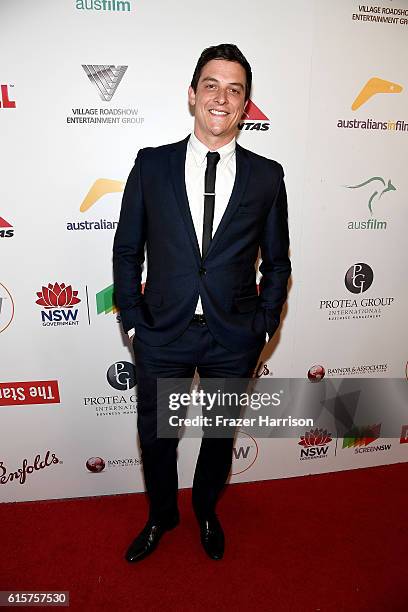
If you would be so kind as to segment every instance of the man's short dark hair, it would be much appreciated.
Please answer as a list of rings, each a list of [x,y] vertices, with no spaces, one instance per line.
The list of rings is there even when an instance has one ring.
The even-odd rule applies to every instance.
[[[249,99],[252,81],[252,71],[249,63],[237,46],[233,44],[219,44],[219,45],[208,47],[202,52],[194,71],[191,83],[192,89],[196,92],[198,83],[203,67],[210,61],[216,59],[220,59],[239,63],[245,69],[246,77],[245,100]]]

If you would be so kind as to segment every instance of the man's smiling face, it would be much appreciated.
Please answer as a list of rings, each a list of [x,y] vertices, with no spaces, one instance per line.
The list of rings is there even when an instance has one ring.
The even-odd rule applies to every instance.
[[[236,134],[237,125],[241,119],[246,104],[245,96],[246,72],[239,62],[218,59],[210,60],[203,68],[197,86],[196,93],[190,85],[188,93],[190,106],[194,107],[195,115],[194,132],[198,139],[213,150],[221,147],[231,141]]]

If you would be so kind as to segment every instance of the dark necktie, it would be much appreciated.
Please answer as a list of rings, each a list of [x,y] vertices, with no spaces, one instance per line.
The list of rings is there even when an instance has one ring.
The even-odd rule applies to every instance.
[[[204,199],[204,216],[203,225],[202,248],[202,256],[204,259],[212,239],[213,221],[214,216],[215,194],[216,170],[216,166],[220,158],[220,154],[217,152],[207,152],[207,166],[205,174]]]

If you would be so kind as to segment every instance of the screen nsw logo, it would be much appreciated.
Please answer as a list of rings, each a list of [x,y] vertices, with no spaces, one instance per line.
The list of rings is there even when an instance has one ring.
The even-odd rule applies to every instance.
[[[75,307],[82,301],[78,296],[78,291],[74,290],[71,285],[55,282],[42,287],[41,291],[37,292],[37,298],[36,302],[41,308],[41,318],[43,326],[78,325],[78,308]]]
[[[374,272],[370,265],[364,262],[358,262],[349,267],[345,273],[344,282],[345,287],[352,296],[352,297],[345,295],[325,298],[320,300],[319,310],[325,313],[329,321],[343,321],[361,319],[378,319],[389,311],[395,301],[394,297],[387,295],[383,295],[373,294],[374,278]],[[386,281],[387,277],[383,274],[382,282]]]

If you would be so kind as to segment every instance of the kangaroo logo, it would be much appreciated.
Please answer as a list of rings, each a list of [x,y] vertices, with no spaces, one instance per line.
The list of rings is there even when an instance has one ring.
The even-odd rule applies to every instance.
[[[377,201],[381,198],[384,193],[391,191],[396,191],[396,188],[389,179],[387,185],[385,181],[382,177],[373,177],[361,183],[356,185],[346,187],[350,189],[357,189],[365,186],[371,183],[375,182],[379,182],[384,188],[379,195],[378,195],[381,188],[379,184],[371,195],[368,202],[368,207],[372,216],[373,214],[372,205],[376,197]]]

